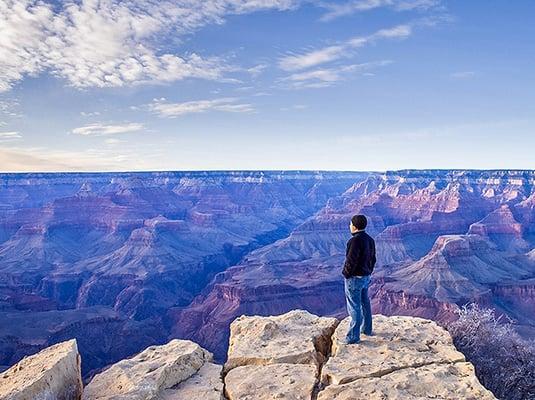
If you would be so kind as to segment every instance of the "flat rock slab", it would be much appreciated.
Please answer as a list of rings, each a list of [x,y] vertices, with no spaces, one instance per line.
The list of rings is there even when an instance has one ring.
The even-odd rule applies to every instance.
[[[241,366],[233,369],[225,376],[226,390],[226,395],[229,400],[263,400],[274,399],[297,400],[310,400],[315,386],[317,370],[315,365],[307,364],[297,364],[277,363],[279,364],[261,365],[255,365]]]
[[[374,315],[374,336],[361,335],[361,343],[347,345],[342,342],[346,335],[349,323],[349,317],[343,320],[338,326],[334,334],[332,355],[323,367],[321,379],[323,384],[342,384],[358,379],[370,377],[379,377],[402,368],[417,367],[433,363],[452,363],[465,361],[464,355],[456,350],[449,333],[434,322],[422,318],[397,316],[389,317]]]
[[[332,385],[319,392],[318,400],[420,400],[424,399],[447,400],[495,400],[494,395],[480,384],[475,375],[473,367],[470,363],[463,362],[451,364],[434,364],[417,368],[408,368],[399,370],[378,378],[369,378],[359,379],[350,383],[339,385]]]
[[[223,383],[221,375],[222,371],[222,365],[215,364],[207,361],[196,373],[186,380],[171,389],[167,389],[162,393],[161,400],[223,400]]]
[[[0,374],[0,400],[33,400],[37,399],[48,400],[77,400],[81,398],[82,386],[80,364],[80,358],[77,347],[76,340],[70,340],[49,347],[31,356],[26,357],[12,367]]]
[[[144,400],[158,398],[165,390],[173,387],[193,376],[205,363],[212,361],[212,355],[193,341],[176,339],[163,346],[152,346],[132,358],[120,361],[101,373],[95,376],[85,389],[83,395],[83,400]]]
[[[277,363],[310,364],[320,365],[329,351],[332,335],[338,323],[337,318],[319,317],[303,310],[294,310],[282,315],[272,316],[240,316],[231,323],[228,356],[224,369],[228,371],[238,366],[247,365],[263,365]]]

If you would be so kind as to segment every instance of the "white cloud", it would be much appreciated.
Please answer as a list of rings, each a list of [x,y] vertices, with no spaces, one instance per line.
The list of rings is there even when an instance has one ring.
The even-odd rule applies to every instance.
[[[310,51],[300,54],[291,54],[284,57],[279,60],[279,67],[286,71],[295,71],[312,67],[337,60],[351,55],[351,51],[355,49],[377,41],[381,39],[404,39],[408,37],[412,34],[412,27],[408,24],[404,24],[381,30],[367,36],[360,36],[352,38],[340,44],[326,47],[316,50]]]
[[[441,0],[352,0],[344,3],[334,2],[322,3],[322,6],[328,11],[321,19],[324,21],[329,21],[339,17],[350,15],[358,12],[362,12],[384,7],[392,9],[396,11],[425,10],[436,8],[441,5]]]
[[[301,0],[162,0],[83,0],[60,2],[55,5],[39,0],[0,0],[0,92],[7,91],[26,76],[36,76],[46,72],[63,79],[70,85],[78,88],[95,87],[117,87],[137,84],[170,82],[190,78],[195,78],[240,83],[238,78],[227,76],[232,73],[249,73],[254,79],[267,67],[263,64],[247,68],[232,67],[225,58],[169,49],[169,43],[179,44],[184,37],[205,25],[223,23],[228,15],[244,14],[262,10],[293,10],[303,3],[310,2],[327,10],[326,19],[379,7],[387,7],[397,10],[429,9],[438,4],[439,0],[356,0],[341,4],[337,1]],[[358,41],[326,47],[303,54],[291,55],[280,60],[281,69],[291,71],[311,67],[343,57],[348,50],[359,46]],[[396,32],[391,32],[391,37],[384,32],[382,38],[395,37]]]
[[[245,70],[251,75],[254,78],[258,77],[268,66],[267,64],[258,64],[257,66],[251,67]]]
[[[3,114],[9,117],[17,118],[21,118],[23,116],[21,112],[19,110],[20,105],[18,101],[14,99],[9,99],[11,100],[0,100],[0,114]],[[0,41],[2,40],[0,34]],[[1,77],[0,80],[1,82]]]
[[[80,115],[86,117],[99,116],[100,114],[101,113],[97,111],[91,112],[86,112],[82,111],[81,110]]]
[[[412,29],[411,25],[405,24],[401,24],[403,25],[398,25],[394,27],[380,30],[375,33],[368,38],[371,41],[381,38],[392,39],[403,39],[409,37],[412,33]]]
[[[7,132],[0,132],[0,142],[7,141],[16,140],[22,138],[21,134],[19,132],[13,131],[9,131]]]
[[[179,38],[206,24],[222,23],[227,14],[241,14],[267,9],[285,10],[295,8],[298,4],[298,0],[192,0],[170,1],[134,0],[81,0],[77,2],[67,2],[56,6],[37,0],[0,0],[0,71],[0,92],[9,90],[14,84],[27,76],[36,76],[46,71],[65,80],[76,88],[121,86],[149,82],[168,82],[187,78],[224,79],[223,75],[229,68],[222,59],[215,57],[204,57],[196,53],[178,54],[158,50],[167,37]]]
[[[213,110],[217,111],[243,113],[249,113],[254,111],[252,104],[238,103],[236,98],[219,98],[221,99],[203,100],[193,101],[178,103],[170,103],[160,99],[154,99],[154,101],[147,106],[149,110],[162,117],[167,117],[172,118],[188,114],[197,113],[201,113]]]
[[[137,123],[115,124],[107,124],[95,123],[76,128],[72,130],[73,134],[84,136],[103,136],[119,134],[137,132],[143,129],[143,124]]]
[[[356,73],[360,73],[363,75],[370,69],[385,66],[391,64],[391,60],[383,60],[381,61],[347,65],[339,67],[316,69],[292,74],[289,76],[282,79],[282,81],[286,83],[287,87],[296,89],[307,88],[322,88],[332,86],[338,82],[345,80],[349,76]]]
[[[246,92],[254,90],[256,88],[253,86],[241,86],[243,87],[238,87],[234,89],[234,91],[239,92]],[[212,91],[212,94],[218,94],[219,92]]]
[[[314,66],[341,58],[344,54],[347,46],[343,45],[336,46],[331,46],[301,54],[285,56],[279,60],[279,67],[284,70],[289,71],[302,69]]]

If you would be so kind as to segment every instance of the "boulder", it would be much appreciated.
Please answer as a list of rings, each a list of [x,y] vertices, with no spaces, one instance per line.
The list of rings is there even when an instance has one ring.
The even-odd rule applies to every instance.
[[[226,375],[225,379],[226,397],[230,400],[262,400],[275,399],[298,400],[307,400],[311,399],[316,383],[317,370],[315,365],[306,364],[277,363],[279,364],[261,365],[254,365],[240,366],[233,369]]]
[[[120,361],[101,373],[95,376],[85,389],[83,396],[83,400],[146,400],[160,398],[164,395],[170,396],[177,394],[169,390],[193,377],[197,381],[201,383],[196,386],[200,388],[208,384],[214,378],[212,368],[208,367],[201,371],[201,367],[212,360],[212,354],[193,342],[186,340],[175,340],[161,346],[152,346],[132,358]],[[193,387],[184,385],[182,389],[191,391]],[[213,391],[217,391],[217,386]]]
[[[82,388],[80,361],[76,340],[72,339],[49,347],[36,354],[26,357],[12,367],[0,374],[0,400],[77,400],[81,398]]]
[[[494,395],[480,384],[476,377],[472,364],[465,362],[457,362],[459,363],[431,364],[416,368],[403,368],[380,377],[359,379],[346,384],[329,386],[319,392],[318,400],[356,400],[360,399],[375,400],[420,400],[424,399],[447,400],[455,399],[472,400],[490,400],[495,399]]]
[[[223,366],[209,362],[205,362],[205,364],[191,377],[172,388],[164,390],[161,396],[161,400],[182,400],[186,399],[193,400],[223,400],[223,383],[221,375]]]
[[[380,315],[374,315],[373,319],[374,327],[374,336],[361,335],[361,341],[358,345],[352,344],[348,345],[343,343],[349,324],[349,317],[345,318],[338,326],[333,337],[332,355],[322,369],[321,381],[325,384],[343,384],[357,379],[369,377],[379,377],[403,368],[417,367],[434,363],[451,363],[465,361],[464,355],[456,350],[448,332],[432,321],[420,318],[399,316],[387,317]]]
[[[363,335],[359,344],[345,345],[344,341],[349,323],[349,317],[338,324],[336,319],[318,317],[301,310],[294,310],[286,314],[266,317],[240,317],[231,324],[229,356],[224,375],[226,398],[230,400],[305,399],[331,400],[438,399],[494,399],[493,394],[480,385],[472,366],[454,346],[448,332],[430,320],[413,317],[374,315],[374,336]]]
[[[319,317],[304,310],[293,310],[285,314],[274,316],[240,316],[231,323],[228,357],[224,367],[225,372],[238,366],[249,365],[262,365],[278,363],[307,364],[321,365],[327,357],[331,343],[331,337],[338,323],[337,318]]]

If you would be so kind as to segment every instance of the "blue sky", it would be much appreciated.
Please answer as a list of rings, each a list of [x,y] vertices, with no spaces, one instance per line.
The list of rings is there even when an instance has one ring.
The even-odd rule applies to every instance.
[[[89,0],[54,2],[0,0],[0,170],[5,171],[66,171],[275,169],[380,170],[411,168],[535,168],[535,23],[535,2],[528,0],[504,1],[376,0],[207,0],[203,1]]]

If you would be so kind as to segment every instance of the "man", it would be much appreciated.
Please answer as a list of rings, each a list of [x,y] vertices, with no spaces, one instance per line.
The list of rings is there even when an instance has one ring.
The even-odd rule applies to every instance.
[[[368,295],[368,289],[370,281],[370,276],[373,271],[376,261],[375,244],[374,239],[365,232],[367,224],[367,218],[363,215],[356,215],[352,217],[350,224],[350,229],[352,236],[347,243],[346,252],[346,257],[342,273],[344,278],[345,293],[348,313],[350,317],[350,325],[346,337],[347,344],[359,343],[362,324],[362,332],[366,335],[372,335],[372,318],[370,301]]]

